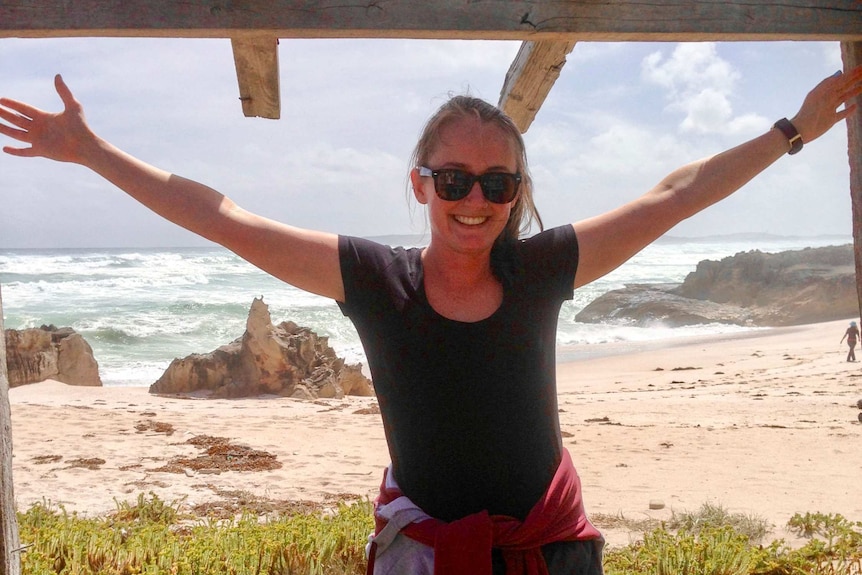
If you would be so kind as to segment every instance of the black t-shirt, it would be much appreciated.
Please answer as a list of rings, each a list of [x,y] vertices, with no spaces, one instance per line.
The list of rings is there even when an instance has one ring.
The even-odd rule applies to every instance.
[[[548,486],[560,461],[562,448],[557,407],[555,371],[556,324],[563,300],[571,299],[578,258],[577,242],[572,226],[560,226],[517,243],[512,257],[515,262],[511,285],[505,286],[502,304],[490,318],[468,324],[444,318],[430,307],[424,291],[421,249],[392,248],[359,238],[339,237],[339,250],[346,297],[341,310],[352,320],[363,344],[382,414],[394,475],[402,491],[429,515],[448,522],[482,510],[523,519]]]

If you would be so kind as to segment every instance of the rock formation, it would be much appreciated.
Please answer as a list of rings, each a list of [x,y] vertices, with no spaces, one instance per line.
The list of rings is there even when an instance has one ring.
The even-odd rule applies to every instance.
[[[166,394],[211,391],[212,397],[231,398],[271,394],[305,399],[326,398],[340,398],[346,395],[372,396],[374,392],[371,383],[362,373],[359,365],[345,365],[328,344],[328,338],[318,336],[312,331],[288,321],[274,327],[268,308],[262,299],[256,298],[252,304],[243,336],[209,353],[191,355],[183,359],[175,359],[161,377],[149,389],[150,393]]]
[[[58,328],[52,325],[39,327],[20,330],[8,329],[4,330],[9,384],[13,387],[54,379],[71,385],[102,386],[97,364],[92,349],[83,337],[70,327]]]
[[[857,297],[853,249],[851,245],[816,248],[768,254],[757,251],[743,252],[719,261],[704,260],[678,285],[630,285],[607,293],[590,303],[576,316],[576,320],[588,323],[621,321],[644,327],[657,322],[671,327],[706,323],[724,323],[748,326],[775,327],[844,319],[857,316],[860,310]]]

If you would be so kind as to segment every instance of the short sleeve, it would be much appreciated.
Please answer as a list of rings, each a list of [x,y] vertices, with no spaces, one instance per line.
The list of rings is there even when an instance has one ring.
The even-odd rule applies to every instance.
[[[345,296],[344,302],[337,302],[345,315],[355,319],[358,312],[366,316],[370,311],[379,314],[390,308],[400,308],[406,300],[414,297],[420,274],[418,267],[419,252],[414,249],[394,248],[365,239],[348,236],[339,236],[339,257]]]
[[[550,291],[552,296],[565,300],[573,299],[574,292],[574,284],[579,258],[577,237],[572,225],[563,225],[542,232],[520,242],[519,249],[526,280],[532,285],[543,286]]]

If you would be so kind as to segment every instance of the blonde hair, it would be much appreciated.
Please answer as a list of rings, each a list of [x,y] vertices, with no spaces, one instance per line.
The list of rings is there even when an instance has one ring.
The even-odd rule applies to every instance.
[[[411,167],[424,166],[439,144],[441,128],[462,119],[475,118],[482,122],[497,126],[509,137],[515,148],[516,156],[516,170],[522,177],[519,193],[513,205],[505,228],[497,242],[515,241],[524,233],[528,233],[534,221],[541,231],[543,227],[542,221],[534,202],[532,183],[528,167],[525,144],[520,132],[511,119],[497,107],[481,99],[469,96],[459,95],[451,98],[437,110],[425,125],[411,157]]]

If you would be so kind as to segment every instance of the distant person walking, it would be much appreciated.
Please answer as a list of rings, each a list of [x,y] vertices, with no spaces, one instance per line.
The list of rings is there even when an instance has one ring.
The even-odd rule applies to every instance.
[[[841,343],[843,343],[846,337],[849,349],[846,362],[856,362],[855,351],[855,347],[860,336],[860,332],[855,321],[851,321],[849,326],[845,332],[844,336],[842,336]]]

